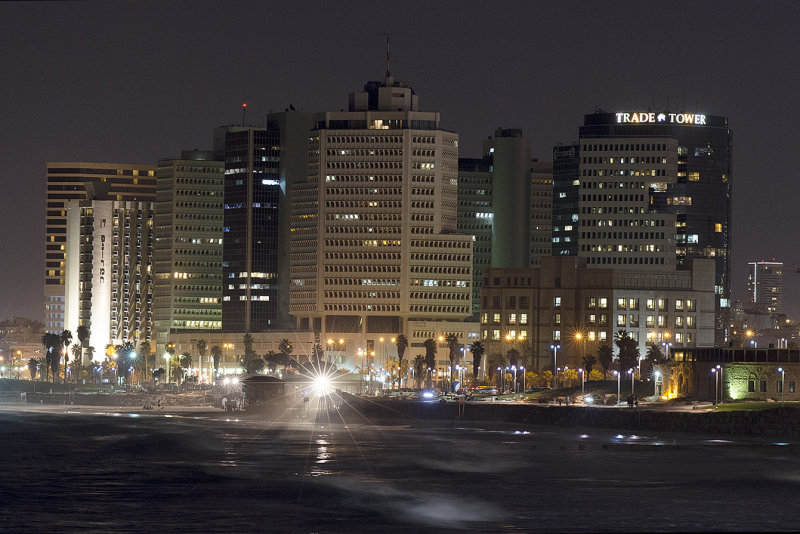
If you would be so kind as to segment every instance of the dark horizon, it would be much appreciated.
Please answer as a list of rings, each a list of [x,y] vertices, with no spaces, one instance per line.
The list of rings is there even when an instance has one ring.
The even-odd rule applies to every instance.
[[[797,225],[790,155],[794,153],[794,124],[800,68],[793,46],[800,5],[786,1],[763,4],[620,2],[513,2],[490,6],[483,2],[407,2],[402,10],[364,1],[350,2],[346,9],[320,1],[283,4],[143,1],[134,3],[5,3],[0,6],[5,102],[2,163],[4,191],[0,227],[5,252],[0,290],[0,320],[18,316],[43,318],[45,171],[46,161],[81,161],[152,164],[186,150],[211,148],[213,127],[242,122],[241,102],[248,102],[247,121],[257,123],[269,112],[290,108],[317,112],[347,108],[347,94],[385,76],[385,34],[391,34],[391,73],[399,80],[407,81],[419,96],[421,110],[441,112],[443,128],[460,133],[460,157],[480,157],[481,142],[498,128],[522,128],[537,159],[551,162],[554,145],[575,142],[584,117],[599,107],[610,112],[668,108],[728,117],[733,133],[733,296],[743,298],[748,262],[774,258],[785,263],[784,287],[787,314],[798,319],[800,253],[786,242]]]

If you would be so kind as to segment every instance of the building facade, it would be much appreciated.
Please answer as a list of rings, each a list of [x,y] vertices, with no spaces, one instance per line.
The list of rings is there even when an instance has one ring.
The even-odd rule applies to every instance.
[[[580,169],[579,145],[575,144],[555,146],[553,150],[552,222],[552,255],[559,256],[578,256],[579,219]]]
[[[45,328],[50,331],[59,332],[65,328],[65,293],[64,289],[66,257],[66,209],[65,205],[68,200],[82,200],[90,198],[123,201],[141,201],[146,202],[155,200],[155,166],[150,165],[84,162],[47,162],[46,233],[45,256],[46,257],[44,294],[45,302]]]
[[[224,153],[225,176],[224,194],[222,318],[223,329],[227,332],[257,332],[279,328],[286,318],[281,316],[278,293],[286,289],[280,287],[278,276],[280,247],[280,211],[282,203],[280,176],[280,132],[266,128],[244,127],[225,127],[223,137],[215,133],[215,138],[224,140],[224,147],[216,147],[215,151]]]
[[[771,315],[778,315],[783,314],[783,262],[763,261],[749,262],[747,290],[750,297],[750,305],[756,309]]]
[[[552,248],[553,178],[553,163],[533,161],[531,178],[530,233],[529,266],[534,267],[539,266],[543,257],[552,255]]]
[[[417,98],[412,89],[388,74],[384,82],[368,82],[362,91],[351,94],[349,111],[317,114],[315,128],[309,135],[307,177],[294,185],[291,200],[290,313],[297,318],[297,328],[317,332],[322,339],[344,333],[358,333],[365,344],[383,334],[395,334],[406,331],[409,320],[463,320],[471,315],[472,236],[457,233],[458,135],[440,128],[438,113],[418,111]]]
[[[608,344],[617,352],[613,343],[617,332],[624,330],[639,343],[640,354],[645,354],[648,346],[670,343],[676,346],[711,346],[714,342],[714,323],[713,262],[706,260],[694,260],[687,270],[656,271],[652,270],[589,267],[584,258],[561,256],[543,258],[541,267],[525,269],[492,269],[485,271],[482,290],[480,339],[487,345],[487,352],[506,354],[511,348],[526,353],[536,370],[552,369],[554,356],[560,365],[581,367],[583,355],[596,354],[600,344]]]
[[[674,214],[653,210],[651,191],[664,189],[677,178],[677,140],[654,138],[646,142],[633,138],[609,138],[600,140],[581,139],[579,171],[580,175],[578,256],[586,258],[588,266],[631,268],[652,270],[675,269],[676,253],[674,233],[675,223]]]
[[[497,129],[494,136],[483,142],[483,158],[459,158],[458,191],[458,232],[473,235],[473,315],[476,319],[480,306],[480,290],[483,270],[490,267],[522,267],[538,265],[542,256],[549,256],[551,252],[552,164],[530,160],[530,142],[519,129]]]
[[[213,151],[183,151],[180,158],[159,160],[157,168],[157,191],[155,207],[153,305],[155,340],[160,351],[167,342],[170,333],[185,331],[214,331],[222,329],[222,275],[224,163],[215,159]]]
[[[676,178],[674,182],[660,182],[665,185],[653,187],[649,192],[653,212],[674,214],[675,218],[675,237],[676,265],[680,268],[693,259],[711,259],[715,262],[716,326],[716,344],[722,344],[730,338],[730,308],[731,288],[730,271],[732,204],[732,133],[726,117],[693,113],[657,112],[640,112],[596,113],[587,115],[579,132],[581,147],[588,144],[602,145],[620,144],[622,139],[635,139],[639,146],[656,143],[656,139],[670,138],[677,142]],[[627,157],[649,157],[646,153],[629,153]]]
[[[153,202],[90,200],[68,200],[65,204],[66,218],[65,277],[65,328],[75,334],[79,325],[88,327],[90,334],[90,346],[95,348],[94,359],[103,359],[106,345],[130,342],[136,345],[144,341],[150,341],[152,334]]]

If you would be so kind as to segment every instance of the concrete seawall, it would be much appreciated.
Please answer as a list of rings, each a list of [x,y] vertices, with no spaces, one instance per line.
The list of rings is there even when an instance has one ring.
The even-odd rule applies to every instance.
[[[512,404],[474,403],[463,406],[462,420],[570,427],[591,427],[636,430],[648,430],[784,437],[800,437],[800,408],[782,407],[759,411],[691,412],[652,410],[644,408],[605,408],[576,406],[564,407],[517,403]],[[455,403],[409,401],[368,400],[344,394],[347,400],[340,407],[346,418],[354,422],[381,423],[400,420],[459,420],[459,406]]]

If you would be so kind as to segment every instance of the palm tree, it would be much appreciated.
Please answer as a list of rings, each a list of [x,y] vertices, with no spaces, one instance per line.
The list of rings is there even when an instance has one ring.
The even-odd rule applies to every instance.
[[[90,338],[90,331],[88,327],[84,325],[79,325],[76,331],[77,337],[81,344],[81,354],[80,363],[82,367],[84,365],[83,352],[87,346]]]
[[[426,353],[425,356],[425,360],[427,367],[429,371],[426,386],[429,390],[431,387],[431,371],[436,369],[436,358],[437,346],[435,340],[430,338],[425,340],[424,345]]]
[[[73,370],[76,364],[78,368],[77,376],[80,377],[80,370],[82,367],[82,347],[76,344],[73,345],[71,350],[73,355]]]
[[[207,340],[200,338],[196,343],[196,347],[198,351],[199,357],[199,366],[201,369],[201,373],[203,366],[203,362],[205,358],[208,347]]]
[[[620,330],[617,334],[617,338],[615,343],[619,349],[618,359],[621,371],[636,367],[637,365],[639,354],[638,343],[630,336],[628,332],[624,330]]]
[[[213,345],[210,350],[210,353],[213,359],[214,367],[214,372],[215,376],[219,374],[220,363],[223,353],[222,347],[218,345]]]
[[[174,370],[176,372],[179,367],[178,362],[175,361],[176,349],[175,343],[168,341],[165,347],[165,351],[169,356],[166,363],[167,371],[167,377],[168,381],[171,379],[170,372]],[[177,376],[177,372],[176,374],[173,376]]]
[[[279,341],[278,351],[287,356],[291,356],[292,352],[293,352],[293,348],[289,340],[284,338]]]
[[[179,361],[179,365],[182,370],[185,376],[187,370],[192,366],[193,362],[191,354],[188,352],[184,352],[181,356]]]
[[[147,378],[147,373],[149,357],[152,352],[152,347],[150,341],[145,341],[140,344],[139,349],[140,354],[144,357],[143,362],[144,375],[143,377],[146,382]]]
[[[501,368],[500,374],[503,374],[502,368],[505,367],[506,360],[502,354],[496,352],[488,355],[486,365],[487,369],[490,373],[492,379],[498,367]]]
[[[398,360],[398,368],[402,369],[403,358],[406,350],[409,344],[407,336],[402,333],[397,335],[395,339],[395,343],[397,348]]]
[[[117,368],[118,376],[121,369],[127,382],[130,386],[129,369],[133,366],[136,356],[136,350],[134,345],[129,341],[127,341],[122,344],[115,346],[117,357]]]
[[[66,383],[67,371],[67,366],[69,358],[68,355],[68,350],[69,346],[72,342],[73,338],[72,332],[68,330],[63,330],[60,336],[61,341],[64,347],[64,383]]]
[[[481,341],[476,341],[472,343],[472,344],[470,349],[473,355],[473,380],[477,379],[478,374],[482,361],[483,356],[485,352],[485,347]],[[486,369],[484,369],[484,377],[486,373]]]
[[[449,351],[450,368],[449,369],[449,384],[453,385],[453,373],[455,366],[456,359],[458,355],[460,347],[460,343],[458,337],[455,333],[450,333],[445,338]]]
[[[664,356],[659,346],[657,345],[651,345],[648,349],[646,355],[647,358],[652,361],[653,365],[659,363],[663,360]]]
[[[59,335],[52,332],[47,332],[42,337],[42,343],[44,346],[46,351],[45,358],[45,372],[52,372],[52,379],[54,382],[58,372],[60,363],[61,343],[61,338]]]
[[[420,355],[415,357],[413,363],[413,367],[415,371],[415,381],[418,388],[421,387],[422,380],[425,375],[426,367],[426,360],[424,356]]]
[[[35,381],[37,374],[41,364],[40,360],[36,358],[30,358],[27,366],[31,377],[31,381]]]
[[[604,370],[603,377],[604,381],[607,377],[607,373],[610,367],[613,360],[613,350],[608,343],[604,343],[599,346],[598,351],[598,355],[597,359]]]
[[[583,357],[583,366],[585,370],[587,377],[597,363],[597,358],[593,355],[590,354]]]

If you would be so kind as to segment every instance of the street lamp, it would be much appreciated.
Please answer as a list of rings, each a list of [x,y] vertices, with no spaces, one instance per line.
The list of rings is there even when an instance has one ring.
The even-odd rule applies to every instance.
[[[660,371],[656,370],[654,374],[655,378],[654,385],[654,396],[658,396],[658,385],[661,375]]]
[[[524,367],[520,367],[521,373],[522,371],[523,381],[523,393],[525,392],[526,388],[526,384],[525,369]]]
[[[662,342],[661,344],[664,348],[665,346],[665,359],[668,360],[669,360],[669,354],[670,348],[672,345],[672,343],[670,342]]]
[[[577,370],[581,376],[581,382],[582,390],[581,388],[582,395],[584,395],[585,385],[585,377],[584,370],[585,369],[581,368]]]
[[[498,375],[498,394],[502,394],[502,384],[501,380],[502,374],[502,369],[501,367],[497,367]]]
[[[511,370],[512,368],[514,379],[514,393],[517,393],[517,378],[516,374],[517,368],[515,365],[512,365]]]
[[[716,368],[712,368],[710,372],[714,375],[715,381],[715,392],[714,405],[716,408],[718,395],[719,381],[719,373],[718,373]]]
[[[634,378],[635,376],[634,369],[632,368],[627,371],[631,376],[631,394],[633,397],[634,393]]]
[[[614,369],[613,374],[617,376],[618,380],[618,385],[617,404],[619,405],[620,401],[620,397],[621,393],[620,388],[621,390],[621,374],[619,371],[615,370]]]
[[[785,370],[782,368],[778,368],[778,370],[781,374],[781,398],[782,406],[784,403],[784,395],[785,375]]]
[[[553,368],[556,375],[557,377],[557,350],[561,348],[559,344],[553,344],[549,347],[553,350],[554,356],[554,363]],[[554,379],[553,383],[555,386],[556,382],[555,376]]]

